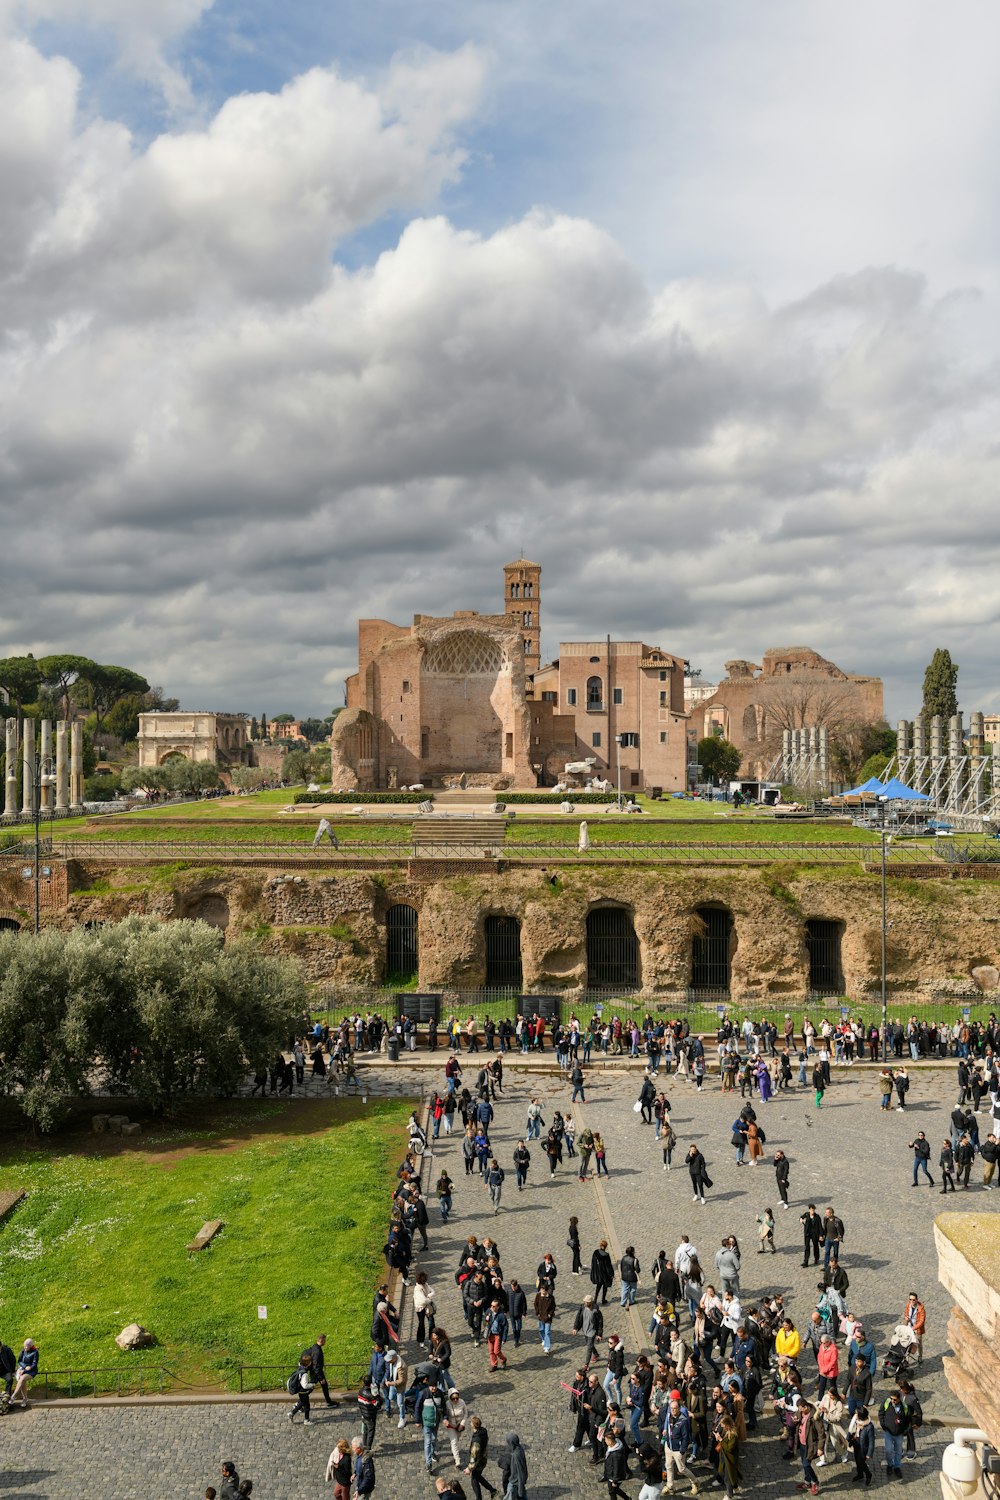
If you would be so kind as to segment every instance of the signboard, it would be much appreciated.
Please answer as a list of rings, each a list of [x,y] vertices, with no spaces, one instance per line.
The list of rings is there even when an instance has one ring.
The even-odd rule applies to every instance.
[[[726,1011],[727,1009],[725,1005],[719,1004],[717,1007],[717,1016],[720,1021],[724,1020],[726,1016]]]
[[[963,1021],[966,1023],[970,1022],[971,1018],[971,1007],[963,1007],[961,1012]]]
[[[257,1315],[259,1320],[267,1320],[268,1312],[266,1305],[258,1305],[257,1310]]]
[[[841,1004],[840,1009],[841,1021],[845,1021],[849,1018],[850,1006]]]

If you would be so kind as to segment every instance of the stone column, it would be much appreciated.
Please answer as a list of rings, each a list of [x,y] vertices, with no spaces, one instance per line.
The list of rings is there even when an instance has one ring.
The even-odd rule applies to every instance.
[[[43,816],[51,811],[53,800],[52,767],[52,721],[44,718],[40,724],[40,755],[41,759],[39,792],[41,809]]]
[[[782,760],[781,779],[786,782],[791,781],[792,735],[788,728],[782,730]]]
[[[909,748],[909,723],[901,718],[897,723],[897,736],[896,751],[898,764],[902,765]]]
[[[5,722],[5,788],[4,817],[11,818],[16,816],[20,809],[18,778],[18,753],[19,745],[17,721],[15,717],[8,717]]]
[[[950,717],[948,724],[948,754],[953,766],[964,756],[963,741],[962,715],[959,713]]]
[[[70,810],[77,812],[82,811],[83,797],[83,748],[82,725],[78,722],[73,722],[70,727],[71,760],[70,765]]]
[[[830,783],[829,774],[829,732],[827,726],[820,726],[818,730],[818,747],[820,775],[824,790],[829,790]]]
[[[928,787],[928,780],[926,768],[924,762],[927,754],[926,745],[925,726],[922,718],[918,717],[913,722],[912,731],[913,735],[914,777],[912,784],[915,790],[926,792]]]
[[[943,720],[941,715],[935,715],[931,718],[929,730],[930,778],[927,790],[935,801],[939,801],[944,771],[942,763],[944,750],[943,745]]]
[[[68,810],[69,799],[68,792],[67,729],[66,721],[58,721],[56,727],[56,765],[55,810],[57,814],[65,814]]]
[[[22,751],[22,812],[34,813],[34,772],[35,750],[35,721],[26,717],[24,724]]]

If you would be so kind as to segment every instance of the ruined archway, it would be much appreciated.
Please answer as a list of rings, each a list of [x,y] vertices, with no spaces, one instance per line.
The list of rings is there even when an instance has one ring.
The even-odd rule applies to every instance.
[[[592,909],[588,914],[586,925],[587,982],[588,989],[608,989],[626,992],[640,989],[640,953],[631,913],[624,905],[606,904]]]

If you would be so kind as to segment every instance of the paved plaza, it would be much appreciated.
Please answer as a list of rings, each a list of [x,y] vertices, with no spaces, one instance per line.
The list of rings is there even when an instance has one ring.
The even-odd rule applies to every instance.
[[[940,1494],[937,1475],[948,1422],[964,1419],[942,1376],[949,1302],[937,1282],[931,1220],[945,1206],[990,1213],[997,1199],[979,1188],[946,1201],[925,1186],[912,1189],[910,1139],[922,1127],[937,1152],[954,1099],[953,1068],[915,1071],[906,1114],[880,1112],[874,1071],[838,1069],[820,1112],[805,1089],[755,1107],[768,1136],[764,1163],[737,1168],[729,1130],[742,1102],[710,1083],[700,1096],[686,1080],[667,1081],[678,1143],[672,1172],[663,1172],[660,1147],[632,1109],[640,1081],[635,1073],[595,1072],[574,1118],[604,1132],[611,1177],[581,1185],[566,1163],[551,1180],[540,1144],[532,1145],[532,1173],[525,1193],[516,1193],[511,1157],[532,1093],[540,1095],[546,1122],[554,1108],[569,1109],[569,1089],[558,1076],[508,1071],[491,1137],[508,1175],[501,1214],[494,1219],[478,1176],[465,1178],[458,1136],[437,1143],[427,1169],[431,1187],[442,1165],[456,1181],[454,1215],[443,1229],[432,1203],[431,1249],[416,1258],[437,1293],[438,1320],[454,1338],[454,1381],[490,1430],[492,1454],[498,1455],[506,1430],[518,1430],[528,1452],[530,1500],[604,1494],[586,1455],[567,1452],[573,1429],[566,1389],[582,1350],[571,1323],[585,1290],[591,1250],[606,1237],[617,1260],[626,1243],[634,1243],[644,1269],[662,1247],[670,1254],[686,1232],[700,1250],[708,1279],[722,1235],[736,1233],[743,1249],[743,1307],[766,1291],[782,1291],[800,1328],[809,1318],[818,1277],[814,1268],[802,1270],[799,1214],[809,1201],[833,1206],[847,1227],[842,1263],[850,1274],[849,1307],[863,1314],[881,1356],[911,1288],[928,1309],[925,1360],[916,1381],[928,1424],[917,1434],[919,1456],[890,1487],[920,1500]],[[56,1500],[114,1496],[160,1500],[200,1496],[231,1457],[261,1500],[284,1500],[322,1494],[326,1459],[336,1438],[356,1432],[353,1407],[316,1411],[312,1427],[289,1426],[285,1404],[193,1406],[84,1406],[14,1413],[0,1425],[0,1500]],[[559,1268],[553,1355],[544,1355],[530,1319],[506,1372],[490,1374],[486,1347],[474,1348],[464,1324],[454,1274],[461,1245],[471,1232],[496,1238],[506,1278],[517,1276],[531,1298],[541,1254],[551,1249]],[[380,1419],[376,1443],[377,1495],[410,1500],[435,1494],[421,1459],[419,1433]],[[775,1419],[767,1414],[745,1455],[744,1488],[757,1490],[766,1483],[793,1497],[800,1469],[778,1459]],[[618,1308],[617,1286],[606,1311],[605,1334],[620,1332],[631,1362],[650,1315],[652,1278],[643,1275],[638,1311],[630,1317]],[[691,1140],[703,1149],[715,1184],[705,1207],[694,1203],[683,1157]],[[769,1158],[780,1145],[791,1159],[791,1209],[782,1213]],[[756,1256],[755,1218],[764,1206],[775,1208],[777,1256]],[[566,1243],[569,1215],[579,1217],[585,1272],[573,1278]],[[851,1465],[820,1469],[821,1489],[852,1494]],[[392,1068],[392,1088],[411,1080],[416,1094],[440,1075]],[[316,1332],[333,1319],[336,1295],[316,1309]],[[809,1395],[816,1390],[811,1353],[800,1361]],[[454,1472],[446,1445],[439,1441],[437,1473]],[[303,1248],[315,1271],[322,1272],[322,1244]],[[414,1352],[409,1310],[403,1318],[407,1354]],[[876,1488],[886,1488],[879,1441]]]

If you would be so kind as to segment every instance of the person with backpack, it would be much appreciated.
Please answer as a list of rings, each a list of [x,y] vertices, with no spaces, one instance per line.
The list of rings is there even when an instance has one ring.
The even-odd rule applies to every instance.
[[[294,1423],[294,1417],[299,1411],[303,1412],[304,1425],[311,1425],[310,1406],[310,1394],[313,1388],[311,1352],[307,1350],[300,1355],[299,1364],[286,1381],[286,1390],[297,1398],[289,1415],[289,1421]]]
[[[906,1431],[906,1460],[915,1461],[917,1457],[915,1430],[923,1425],[923,1414],[921,1405],[913,1384],[900,1375],[896,1383],[902,1395],[903,1403],[908,1415],[909,1421]]]
[[[910,1085],[910,1081],[905,1067],[896,1071],[893,1078],[897,1099],[896,1112],[903,1112],[906,1107],[906,1098]]]
[[[432,1473],[434,1464],[437,1435],[441,1421],[444,1401],[441,1393],[436,1385],[423,1385],[417,1397],[415,1407],[415,1420],[422,1433],[424,1459],[427,1473]]]
[[[485,1183],[490,1193],[494,1216],[499,1215],[502,1193],[502,1186],[505,1179],[505,1173],[494,1155],[491,1160],[485,1175]]]

